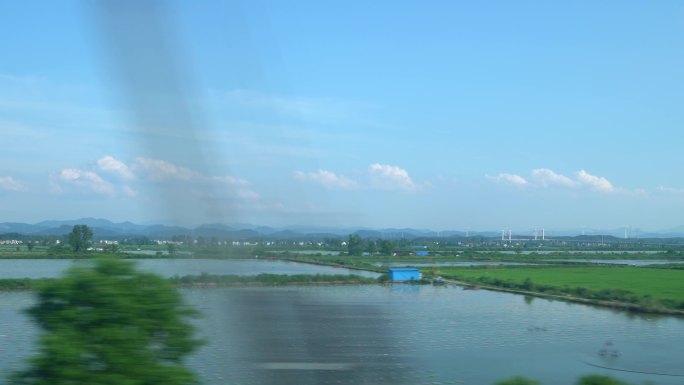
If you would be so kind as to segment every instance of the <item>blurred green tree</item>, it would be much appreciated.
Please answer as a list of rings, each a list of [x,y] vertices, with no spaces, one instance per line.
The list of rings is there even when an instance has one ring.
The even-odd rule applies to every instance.
[[[512,377],[498,382],[494,385],[542,385],[538,381],[525,377],[519,376],[515,376],[517,377]]]
[[[131,262],[114,259],[101,259],[90,262],[89,266],[80,266],[69,269],[64,277],[44,283],[39,287],[37,304],[28,309],[28,313],[42,330],[37,354],[30,359],[27,369],[14,373],[10,380],[11,385],[57,385],[62,384],[115,385],[185,385],[198,383],[194,374],[183,365],[183,358],[197,348],[201,342],[194,337],[194,329],[188,321],[198,313],[185,306],[178,292],[164,279],[155,275],[136,271]]]
[[[616,379],[612,377],[603,375],[587,375],[580,378],[577,383],[579,385],[629,385],[622,381]]]

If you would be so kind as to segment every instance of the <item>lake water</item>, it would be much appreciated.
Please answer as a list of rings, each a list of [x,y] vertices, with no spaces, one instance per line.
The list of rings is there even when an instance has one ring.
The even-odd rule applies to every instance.
[[[380,276],[377,273],[329,266],[321,266],[287,261],[254,259],[242,260],[194,259],[134,259],[137,266],[143,270],[167,277],[189,275],[198,275],[204,273],[223,275],[256,275],[264,273],[273,274],[354,274],[374,278]],[[59,276],[70,267],[85,262],[82,260],[69,260],[47,259],[43,260],[7,259],[0,259],[0,278],[53,278]]]
[[[639,374],[596,368],[588,364],[638,371],[684,376],[684,320],[672,317],[638,316],[614,310],[527,297],[513,294],[447,287],[397,285],[391,286],[370,285],[366,286],[343,286],[183,289],[186,300],[204,314],[197,324],[201,335],[209,342],[188,360],[207,385],[240,384],[246,385],[333,384],[457,384],[490,385],[506,376],[523,375],[537,379],[548,385],[572,385],[579,376],[590,373],[607,374],[639,385],[649,380],[653,384],[672,385],[684,383],[684,377]],[[36,330],[20,311],[34,302],[30,292],[0,292],[0,374],[17,367],[31,352]],[[598,354],[601,349],[618,352],[618,357]]]

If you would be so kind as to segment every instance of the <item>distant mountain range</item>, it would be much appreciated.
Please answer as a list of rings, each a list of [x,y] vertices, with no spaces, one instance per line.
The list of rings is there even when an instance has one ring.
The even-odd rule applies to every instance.
[[[92,218],[82,218],[71,220],[48,220],[33,224],[8,222],[0,223],[0,235],[14,233],[24,235],[47,236],[62,236],[69,233],[75,224],[84,224],[92,228],[95,239],[117,239],[147,237],[151,239],[169,239],[174,236],[187,235],[194,237],[215,238],[223,240],[284,239],[299,240],[321,240],[327,238],[339,238],[346,237],[350,234],[356,234],[363,238],[379,239],[424,238],[484,237],[489,238],[502,236],[500,231],[436,231],[423,229],[403,228],[370,229],[364,228],[339,228],[308,226],[293,226],[286,228],[278,228],[241,223],[231,224],[205,224],[192,228],[157,224],[151,225],[136,224],[128,221],[116,223],[106,219]],[[583,235],[587,240],[602,236],[622,238],[626,235],[630,238],[675,238],[684,237],[684,226],[661,232],[642,232],[635,229],[623,228],[603,230],[574,229],[563,231],[545,231],[546,237],[576,237]],[[532,231],[513,231],[512,238],[533,238]],[[541,239],[541,229],[537,233]]]

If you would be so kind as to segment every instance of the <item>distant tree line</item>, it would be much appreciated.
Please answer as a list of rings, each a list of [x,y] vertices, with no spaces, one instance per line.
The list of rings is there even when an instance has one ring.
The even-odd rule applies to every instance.
[[[357,256],[366,253],[372,255],[377,254],[387,256],[392,255],[396,249],[411,246],[410,242],[406,240],[373,239],[364,239],[355,234],[352,234],[348,237],[346,246],[348,255],[353,255]]]

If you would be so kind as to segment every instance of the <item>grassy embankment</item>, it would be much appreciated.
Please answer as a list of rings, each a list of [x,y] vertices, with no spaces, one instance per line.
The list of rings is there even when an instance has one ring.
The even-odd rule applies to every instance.
[[[274,257],[281,260],[306,263],[327,266],[342,267],[350,269],[356,269],[368,271],[373,271],[383,273],[387,271],[387,267],[380,267],[373,264],[374,261],[367,258],[343,256],[323,256],[309,255],[285,254]]]
[[[187,276],[170,278],[171,282],[179,286],[272,286],[295,285],[345,284],[368,284],[379,283],[378,279],[364,277],[353,275],[343,275],[305,274],[289,275],[267,274],[261,274],[254,276],[222,275],[200,274],[202,275]]]
[[[320,274],[310,275],[290,275],[262,274],[254,276],[222,275],[200,274],[202,275],[189,275],[169,278],[169,281],[176,286],[181,287],[220,287],[243,286],[274,286],[297,285],[330,285],[353,284],[374,284],[380,282],[378,279],[369,278],[353,275],[324,275]],[[50,281],[50,279],[35,279],[23,278],[21,279],[0,279],[0,291],[21,290],[32,290],[44,283]]]
[[[444,277],[474,284],[542,294],[575,297],[593,301],[604,305],[613,302],[628,304],[635,310],[651,311],[672,310],[684,310],[684,270],[676,269],[641,267],[607,266],[555,267],[548,267],[467,268],[441,267],[433,272]]]

